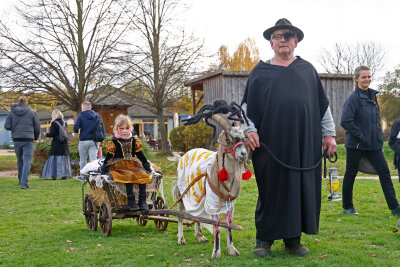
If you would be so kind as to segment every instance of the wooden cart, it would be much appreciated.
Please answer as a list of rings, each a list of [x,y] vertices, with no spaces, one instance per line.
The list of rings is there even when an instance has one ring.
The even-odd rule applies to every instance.
[[[127,202],[127,198],[108,183],[103,183],[103,187],[97,187],[95,181],[89,181],[91,176],[96,176],[100,173],[91,172],[90,174],[85,176],[85,181],[82,186],[82,208],[85,218],[87,227],[91,231],[97,231],[98,225],[102,234],[106,236],[110,236],[112,225],[112,220],[116,219],[135,218],[139,225],[145,226],[149,220],[153,220],[157,229],[164,232],[167,228],[169,222],[178,223],[178,218],[169,218],[169,215],[185,219],[184,224],[190,226],[197,222],[216,225],[237,230],[241,230],[242,226],[220,222],[206,218],[193,216],[187,213],[174,210],[168,209],[168,204],[163,196],[162,187],[162,180],[163,178],[161,173],[156,173],[153,177],[152,181],[146,186],[146,200],[149,210],[147,211],[128,211],[126,208]],[[134,184],[134,192],[138,200],[138,187]],[[85,188],[90,185],[90,192],[85,194]],[[160,191],[161,195],[157,195]]]

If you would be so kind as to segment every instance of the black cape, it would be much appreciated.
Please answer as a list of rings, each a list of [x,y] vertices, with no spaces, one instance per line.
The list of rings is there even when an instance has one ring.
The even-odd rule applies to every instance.
[[[247,115],[254,123],[258,131],[260,141],[267,145],[281,161],[292,166],[305,168],[313,166],[320,159],[322,150],[322,139],[321,120],[325,113],[329,103],[316,69],[308,62],[299,57],[287,67],[272,65],[260,61],[250,74],[246,85],[243,102],[247,103]],[[319,218],[321,203],[321,164],[314,170],[301,172],[288,170],[275,161],[266,150],[260,147],[255,150],[253,156],[253,164],[259,193],[255,216],[255,220],[257,231],[257,239],[264,241],[300,237],[302,232],[309,234],[317,234],[319,227]]]

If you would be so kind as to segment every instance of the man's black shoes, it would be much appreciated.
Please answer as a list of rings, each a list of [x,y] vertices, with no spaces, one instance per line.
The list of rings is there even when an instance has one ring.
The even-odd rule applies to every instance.
[[[256,243],[256,247],[253,251],[256,256],[261,257],[266,257],[270,255],[271,254],[270,249],[271,245],[266,242],[258,242]]]

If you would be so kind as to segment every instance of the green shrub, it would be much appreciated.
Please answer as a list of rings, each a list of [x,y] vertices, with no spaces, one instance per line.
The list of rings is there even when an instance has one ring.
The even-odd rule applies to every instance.
[[[184,135],[183,131],[185,130],[185,126],[179,126],[174,128],[173,128],[171,132],[170,133],[170,140],[174,150],[177,151],[187,151],[186,147],[187,141],[185,136]]]
[[[11,148],[9,144],[8,143],[4,143],[2,146],[3,149],[10,149]]]
[[[188,126],[180,126],[175,128],[171,131],[170,136],[171,143],[175,151],[183,151],[185,152],[191,149],[196,148],[207,148],[209,141],[209,139],[212,133],[212,129],[203,122]]]

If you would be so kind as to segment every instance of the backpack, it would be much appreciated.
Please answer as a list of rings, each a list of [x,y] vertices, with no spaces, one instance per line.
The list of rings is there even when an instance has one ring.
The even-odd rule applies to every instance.
[[[94,136],[93,140],[96,142],[102,142],[105,138],[105,130],[103,122],[100,115],[97,112],[97,120],[93,131],[94,135]]]
[[[67,128],[63,125],[62,126],[59,122],[55,121],[54,122],[58,125],[59,129],[58,134],[57,138],[58,138],[60,142],[64,143],[68,141],[69,135]]]

